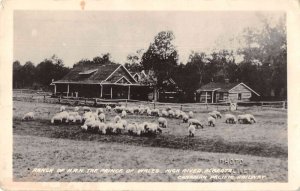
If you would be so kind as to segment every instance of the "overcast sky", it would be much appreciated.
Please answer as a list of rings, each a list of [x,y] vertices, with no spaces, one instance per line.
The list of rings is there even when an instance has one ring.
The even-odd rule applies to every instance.
[[[153,12],[99,11],[15,11],[14,16],[14,60],[18,60],[23,64],[27,61],[31,61],[36,65],[46,58],[50,58],[54,53],[63,60],[65,65],[71,67],[76,62],[84,58],[89,59],[107,52],[111,54],[112,60],[118,63],[124,64],[128,54],[133,53],[140,49],[147,49],[153,40],[155,35],[164,30],[169,30],[173,31],[175,38],[174,44],[177,48],[179,55],[179,61],[185,63],[191,51],[206,51],[215,48],[234,48],[238,46],[234,40],[230,45],[227,39],[237,35],[246,27],[257,27],[261,26],[261,15],[277,18],[283,14],[279,12],[180,12],[165,12],[157,11]]]

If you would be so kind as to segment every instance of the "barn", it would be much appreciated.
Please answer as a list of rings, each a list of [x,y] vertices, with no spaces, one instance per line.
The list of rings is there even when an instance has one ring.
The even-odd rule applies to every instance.
[[[261,96],[260,95],[248,86],[245,84],[241,82],[234,83],[230,83],[227,81],[223,83],[217,82],[211,82],[203,86],[197,90],[196,91],[196,102],[205,103],[215,103],[233,101],[231,102],[236,102],[251,101],[249,100],[254,97]]]
[[[85,64],[76,66],[66,75],[62,79],[54,81],[50,84],[54,86],[54,90],[53,92],[54,96],[77,97],[97,98],[110,99],[128,99],[147,100],[150,89],[146,86],[142,85],[136,81],[134,77],[130,73],[123,65],[109,62],[100,65],[96,64]]]

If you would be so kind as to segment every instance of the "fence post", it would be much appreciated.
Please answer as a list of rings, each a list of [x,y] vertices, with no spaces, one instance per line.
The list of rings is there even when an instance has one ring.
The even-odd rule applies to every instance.
[[[61,103],[61,97],[59,97],[58,102]]]
[[[183,107],[182,103],[181,106],[180,110],[183,111],[182,109]]]
[[[44,99],[43,100],[45,104],[45,99],[46,101],[45,96],[44,94]]]

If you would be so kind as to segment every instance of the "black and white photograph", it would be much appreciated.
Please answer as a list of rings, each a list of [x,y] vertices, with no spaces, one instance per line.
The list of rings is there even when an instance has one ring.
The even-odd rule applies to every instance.
[[[78,10],[13,10],[12,39],[12,111],[11,133],[12,139],[12,182],[43,182],[138,183],[288,183],[290,170],[289,165],[289,144],[288,111],[290,107],[288,92],[288,57],[287,12],[283,10],[254,10],[244,11],[219,10],[179,11],[173,10],[84,10],[89,2],[84,0],[78,2]]]

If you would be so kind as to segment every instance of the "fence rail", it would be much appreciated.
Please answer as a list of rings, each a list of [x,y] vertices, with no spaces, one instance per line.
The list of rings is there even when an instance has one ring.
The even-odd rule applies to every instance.
[[[50,96],[48,92],[32,91],[36,93],[31,95],[29,90],[14,90],[13,100],[17,101],[38,102],[57,104],[73,105],[73,106],[77,105],[97,107],[104,107],[107,105],[114,107],[118,105],[133,106],[142,104],[150,107],[151,108],[166,109],[164,108],[170,107],[176,109],[180,109],[184,111],[197,110],[201,109],[202,110],[217,110],[224,111],[229,110],[230,102],[216,103],[169,103],[157,102],[145,101],[122,99],[111,99],[89,98],[82,98],[80,97],[76,98],[68,97],[70,98],[65,97],[61,97],[55,98]],[[287,109],[287,101],[261,101],[257,102],[237,102],[237,108],[245,106],[245,107],[256,106],[263,108],[274,108]],[[29,91],[30,96],[26,95]],[[20,94],[22,95],[15,95]]]

